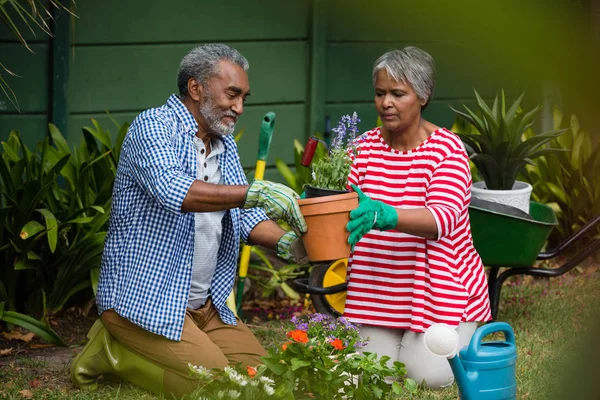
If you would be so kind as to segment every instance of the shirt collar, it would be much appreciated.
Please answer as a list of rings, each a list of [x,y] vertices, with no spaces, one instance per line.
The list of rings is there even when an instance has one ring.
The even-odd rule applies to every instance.
[[[198,124],[193,116],[177,95],[173,94],[168,98],[167,104],[174,112],[183,125],[187,133],[191,135],[195,135],[198,129]]]
[[[211,151],[209,157],[213,157],[225,152],[226,148],[226,144],[222,137],[216,136],[211,139]],[[201,146],[200,148],[205,148],[202,140],[196,136],[194,136],[194,142],[196,145],[196,147]]]

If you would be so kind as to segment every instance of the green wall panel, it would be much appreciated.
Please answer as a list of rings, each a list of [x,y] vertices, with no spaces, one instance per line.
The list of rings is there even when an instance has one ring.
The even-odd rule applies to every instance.
[[[12,130],[18,130],[26,145],[31,149],[33,149],[38,141],[42,140],[48,135],[47,120],[45,115],[22,115],[0,114],[0,141],[5,141]]]
[[[127,110],[148,108],[164,103],[168,96],[177,91],[176,82],[177,70],[181,59],[194,45],[145,45],[77,47],[75,59],[71,69],[70,96],[70,111],[78,113],[108,110]],[[307,82],[306,61],[306,42],[290,42],[235,43],[231,44],[249,59],[250,66],[249,73],[252,95],[248,100],[249,105],[259,103],[305,102]]]
[[[19,76],[17,77],[8,75],[3,71],[0,72],[16,95],[20,111],[25,113],[30,112],[45,112],[47,108],[48,72],[47,59],[48,61],[48,47],[44,44],[31,44],[30,46],[35,53],[30,52],[20,44],[16,43],[0,43],[0,61],[6,67]],[[13,113],[18,112],[14,105],[10,102],[3,92],[0,91],[0,113]]]
[[[305,38],[307,34],[308,1],[288,1],[272,0],[250,1],[245,0],[213,1],[181,0],[176,2],[162,1],[132,0],[126,1],[107,0],[103,1],[85,1],[77,2],[77,11],[78,18],[75,28],[75,40],[77,44],[102,43],[148,43],[252,40],[263,39],[290,39]]]
[[[275,127],[267,164],[274,165],[275,156],[289,163],[294,163],[293,142],[294,138],[304,142],[306,135],[306,128],[305,107],[301,105],[273,105],[271,106],[247,106],[237,125],[236,133],[244,128],[244,133],[239,142],[239,152],[242,162],[245,167],[251,168],[255,165],[258,147],[258,140],[262,119],[267,112],[272,111],[276,113]],[[69,131],[67,137],[69,143],[76,144],[80,143],[82,136],[81,129],[85,126],[92,126],[91,118],[95,118],[105,130],[110,131],[114,138],[117,132],[115,126],[105,113],[92,114],[71,115],[69,122]],[[119,123],[127,122],[131,123],[140,112],[121,112],[111,113],[112,117]]]
[[[377,58],[390,49],[405,47],[411,43],[329,43],[327,54],[327,102],[354,101],[363,101],[373,99],[372,71],[373,65]],[[484,73],[485,68],[480,65],[468,62],[467,50],[459,45],[430,43],[418,45],[431,54],[436,63],[436,86],[433,97],[439,99],[470,98],[474,96],[472,90],[473,86],[484,96],[494,95],[496,91],[503,87],[510,92],[519,92],[524,89],[516,80],[509,78],[492,78]]]
[[[367,1],[361,0],[327,0],[328,6],[328,40],[335,41],[369,41],[398,40],[423,41],[433,27],[425,9],[427,6],[421,2],[390,0]],[[439,40],[440,31],[436,31]]]

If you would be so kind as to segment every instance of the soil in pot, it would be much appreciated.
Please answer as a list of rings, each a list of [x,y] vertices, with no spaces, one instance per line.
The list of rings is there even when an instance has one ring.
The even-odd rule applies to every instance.
[[[304,188],[306,198],[313,198],[327,196],[349,193],[349,190],[338,190],[322,188],[311,186],[306,184]]]

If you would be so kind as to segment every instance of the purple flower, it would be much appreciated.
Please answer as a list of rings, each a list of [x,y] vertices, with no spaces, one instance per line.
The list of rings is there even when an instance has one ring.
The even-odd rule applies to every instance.
[[[339,149],[345,148],[351,144],[357,135],[359,130],[357,125],[360,121],[355,111],[352,116],[348,115],[343,115],[338,123],[337,127],[331,129],[336,134],[331,142],[330,150]]]

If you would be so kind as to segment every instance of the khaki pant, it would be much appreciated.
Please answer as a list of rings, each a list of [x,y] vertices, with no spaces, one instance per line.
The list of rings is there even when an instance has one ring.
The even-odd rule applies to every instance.
[[[188,363],[209,368],[223,368],[228,365],[256,366],[261,363],[260,358],[267,354],[253,334],[241,320],[237,320],[237,326],[228,325],[222,322],[217,311],[210,300],[198,310],[187,309],[186,313],[181,341],[172,341],[163,336],[151,333],[125,319],[112,310],[108,310],[102,313],[101,318],[105,327],[120,343],[147,360],[165,369],[163,386],[166,394],[173,394],[178,397],[195,389],[196,382],[190,377]]]

